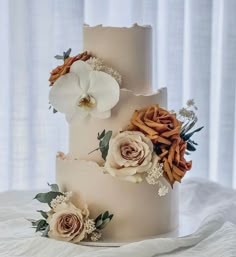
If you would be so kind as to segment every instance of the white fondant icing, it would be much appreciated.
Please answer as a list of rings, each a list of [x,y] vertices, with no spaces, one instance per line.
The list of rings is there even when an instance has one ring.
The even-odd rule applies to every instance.
[[[84,27],[84,50],[89,52],[94,56],[102,59],[106,65],[113,67],[116,70],[122,75],[122,87],[130,89],[136,93],[149,93],[153,92],[152,79],[152,27],[143,27],[136,25],[129,28],[107,27],[100,26],[92,27]]]
[[[127,127],[129,123],[131,117],[135,109],[140,109],[149,105],[154,104],[160,104],[160,106],[165,107],[167,106],[167,88],[162,88],[154,94],[145,96],[143,95],[135,95],[132,91],[128,90],[120,90],[120,99],[117,105],[112,109],[112,113],[110,118],[102,120],[94,118],[87,117],[81,121],[76,122],[70,125],[69,130],[69,152],[73,157],[77,157],[81,159],[98,161],[100,163],[102,160],[101,156],[99,152],[88,155],[88,153],[97,148],[98,146],[97,134],[104,130],[112,130],[114,134]]]

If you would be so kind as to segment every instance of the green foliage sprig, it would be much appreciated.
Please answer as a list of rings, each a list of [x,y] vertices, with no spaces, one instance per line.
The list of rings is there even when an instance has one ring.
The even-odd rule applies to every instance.
[[[178,114],[180,119],[183,123],[181,130],[180,136],[187,144],[187,149],[186,154],[190,154],[190,152],[196,151],[196,147],[198,144],[190,138],[197,132],[199,132],[204,128],[203,126],[191,131],[196,124],[198,120],[197,116],[195,112],[198,109],[193,99],[191,99],[187,101],[187,106],[181,109],[180,110]]]
[[[104,129],[102,132],[103,133],[98,133],[97,139],[99,140],[99,147],[89,153],[90,154],[98,150],[100,150],[103,159],[106,160],[106,158],[108,153],[109,147],[109,143],[112,136],[112,131],[107,131],[107,133]]]
[[[65,61],[70,55],[71,51],[71,48],[69,48],[65,53],[64,51],[62,55],[57,55],[53,57],[56,58],[56,59]]]
[[[98,218],[95,219],[95,223],[96,229],[100,230],[106,227],[106,226],[112,219],[114,215],[109,213],[109,211],[107,211],[103,213],[96,217]]]
[[[204,127],[203,126],[196,129],[195,130],[188,133],[188,130],[185,130],[187,131],[183,133],[182,131],[180,135],[182,139],[186,142],[187,142],[187,150],[191,152],[194,151],[196,151],[196,146],[198,145],[195,141],[191,140],[191,137],[197,132],[201,131]],[[185,153],[189,154],[188,152]]]
[[[59,188],[57,184],[50,184],[48,183],[49,188],[50,186],[51,191],[44,193],[39,193],[33,198],[42,203],[47,203],[51,209],[51,201],[57,197],[59,195],[65,195],[59,191]],[[28,219],[31,223],[33,228],[35,228],[37,233],[38,231],[43,232],[42,235],[42,236],[46,237],[48,236],[48,232],[50,228],[48,223],[47,222],[48,215],[46,211],[41,210],[37,210],[37,212],[39,212],[41,214],[42,218],[37,220],[32,219]]]

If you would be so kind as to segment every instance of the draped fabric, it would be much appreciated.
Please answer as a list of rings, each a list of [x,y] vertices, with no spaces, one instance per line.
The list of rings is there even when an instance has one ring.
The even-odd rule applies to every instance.
[[[193,168],[186,176],[196,176],[205,177],[231,187],[236,187],[236,98],[235,94],[236,80],[236,1],[232,0],[89,0],[82,1],[76,0],[43,0],[39,1],[35,0],[1,0],[0,5],[0,44],[1,48],[0,81],[0,190],[15,189],[26,189],[43,187],[47,181],[52,182],[55,176],[55,154],[57,150],[67,151],[68,133],[66,123],[62,114],[53,114],[48,108],[48,78],[49,72],[58,62],[52,58],[55,54],[59,54],[71,47],[74,54],[82,50],[82,26],[83,22],[93,25],[101,24],[112,26],[130,26],[135,23],[142,25],[149,24],[153,27],[153,88],[168,87],[168,108],[177,110],[183,106],[188,99],[194,98],[198,108],[199,126],[204,125],[204,130],[197,134],[194,139],[199,143],[197,151],[192,154]]]

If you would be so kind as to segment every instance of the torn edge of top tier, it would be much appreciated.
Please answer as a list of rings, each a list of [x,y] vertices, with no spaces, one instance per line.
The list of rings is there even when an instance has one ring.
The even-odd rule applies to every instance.
[[[93,28],[113,28],[122,29],[120,28],[124,29],[137,28],[147,28],[151,29],[152,27],[151,25],[143,24],[143,25],[136,23],[133,24],[129,26],[117,26],[113,25],[115,26],[103,25],[104,24],[91,25],[84,23],[83,25],[84,27]]]
[[[121,93],[122,92],[125,92],[131,94],[131,95],[139,97],[139,96],[144,97],[148,97],[156,95],[162,93],[167,93],[167,87],[162,87],[160,88],[155,90],[155,91],[145,94],[140,93],[136,93],[133,91],[129,89],[125,88],[120,88]]]

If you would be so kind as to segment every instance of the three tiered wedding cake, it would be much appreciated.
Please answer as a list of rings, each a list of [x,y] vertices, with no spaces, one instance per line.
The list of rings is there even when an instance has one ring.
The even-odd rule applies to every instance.
[[[121,84],[118,92],[116,92],[119,96],[116,104],[107,118],[103,119],[89,114],[90,106],[83,107],[89,112],[85,118],[71,121],[70,126],[69,158],[62,155],[57,156],[56,180],[63,191],[73,191],[72,199],[75,205],[82,201],[88,204],[91,216],[95,217],[105,209],[109,209],[114,215],[112,222],[103,230],[103,240],[109,240],[115,242],[132,241],[146,238],[169,232],[176,229],[178,225],[178,193],[176,187],[163,197],[158,196],[158,188],[154,185],[150,185],[142,176],[147,170],[138,171],[137,165],[142,166],[148,153],[142,153],[144,147],[142,141],[146,142],[142,135],[124,132],[128,126],[134,111],[150,106],[158,104],[162,107],[167,108],[167,91],[165,87],[155,93],[152,84],[152,36],[151,27],[141,27],[136,25],[130,28],[115,28],[98,26],[94,27],[84,27],[84,48],[92,57],[102,58],[103,62],[119,72],[117,83]],[[105,162],[99,152],[88,154],[98,146],[97,137],[103,130],[112,132],[115,138],[121,136],[119,140],[112,139],[113,143],[109,150],[114,152],[108,154]],[[80,93],[84,99],[93,97],[97,104],[106,105],[111,99],[115,93],[110,91],[118,89],[101,90],[99,83],[91,92],[96,95],[90,95],[89,91]],[[132,180],[133,174],[139,174],[138,183],[131,183],[125,179]],[[88,86],[97,78],[90,75]],[[96,67],[96,59],[87,61]],[[166,181],[160,178],[161,183],[170,188]],[[58,108],[57,104],[52,101],[54,108]],[[119,160],[119,158],[123,158],[128,161]],[[90,105],[93,112],[92,100]],[[165,191],[167,188],[162,187]],[[154,151],[149,149],[147,151]]]
[[[197,108],[193,100],[187,101],[187,108],[183,108],[177,113],[167,111],[167,91],[165,87],[155,92],[152,85],[152,30],[150,26],[141,26],[135,25],[129,28],[119,28],[98,26],[94,27],[84,26],[84,52],[70,58],[70,49],[62,55],[55,58],[63,60],[63,64],[55,68],[52,72],[49,80],[51,86],[49,100],[55,112],[64,113],[69,125],[69,154],[58,153],[56,161],[56,178],[58,185],[52,183],[50,192],[37,194],[35,199],[49,205],[50,211],[40,211],[44,219],[31,222],[37,231],[43,231],[43,235],[53,238],[77,243],[83,241],[98,241],[107,244],[115,245],[149,238],[175,231],[178,226],[178,189],[175,182],[180,182],[187,171],[191,169],[192,162],[185,159],[185,154],[196,150],[197,143],[190,139],[194,133],[200,131],[202,127],[191,131],[198,120],[194,112]]]

